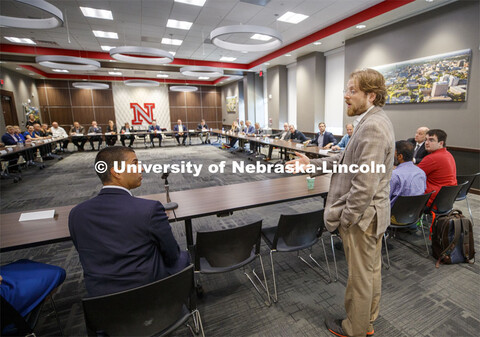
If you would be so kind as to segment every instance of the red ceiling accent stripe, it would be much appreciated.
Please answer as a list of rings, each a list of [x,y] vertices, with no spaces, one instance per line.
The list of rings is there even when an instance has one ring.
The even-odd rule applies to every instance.
[[[382,2],[336,23],[303,38],[252,62],[248,66],[249,69],[280,56],[314,42],[368,20],[415,1],[416,0],[386,0]]]

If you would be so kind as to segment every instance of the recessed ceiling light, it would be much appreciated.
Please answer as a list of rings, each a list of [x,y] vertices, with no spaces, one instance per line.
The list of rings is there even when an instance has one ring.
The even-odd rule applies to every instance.
[[[174,0],[175,2],[187,4],[192,5],[199,6],[203,6],[205,4],[206,0]]]
[[[289,23],[296,24],[304,20],[309,17],[306,15],[300,14],[288,11],[288,12],[281,16],[276,20]]]
[[[180,46],[182,44],[183,40],[167,38],[162,38],[162,42],[160,43],[164,44],[175,45]]]
[[[172,28],[180,29],[185,30],[189,30],[191,27],[193,23],[191,22],[185,21],[181,21],[170,19],[167,22],[167,27]]]
[[[29,73],[29,75],[36,75],[33,73]]]
[[[167,78],[170,76],[167,74],[157,74],[157,76],[155,77],[160,78]]]
[[[357,25],[356,28],[358,29],[362,29],[366,28],[366,25],[360,24],[361,25]]]
[[[313,45],[320,45],[323,43],[318,41],[316,42],[314,42]]]
[[[120,75],[118,76],[122,75],[122,72],[109,72],[109,75]]]
[[[17,70],[23,70],[23,68],[19,67],[14,68]]]
[[[426,2],[433,2],[435,0],[426,0]]]
[[[259,34],[255,34],[251,36],[251,39],[259,40],[263,41],[267,41],[273,38],[270,36]]]
[[[171,53],[173,57],[174,55],[175,57],[176,53],[175,51],[169,51],[170,55]]]
[[[206,80],[210,79],[210,77],[198,77],[199,80]]]
[[[69,73],[69,71],[65,69],[52,69],[53,72],[65,73]]]
[[[24,38],[10,37],[3,37],[6,39],[11,42],[18,43],[27,44],[31,44],[35,45],[36,43],[32,40],[28,38]]]
[[[249,52],[247,51],[241,51],[241,53],[246,54]]]
[[[114,48],[116,47],[113,46],[101,46],[101,49],[105,51],[109,51]]]
[[[292,56],[292,55],[288,53],[289,54],[285,54],[285,56],[289,57]]]
[[[86,7],[80,7],[81,10],[84,16],[89,17],[102,19],[113,20],[113,16],[111,11],[109,10],[98,9]]]
[[[118,34],[115,32],[107,32],[103,31],[93,30],[92,32],[96,37],[103,38],[118,39]]]
[[[268,65],[267,66],[271,64],[269,62],[265,62],[264,65]]]
[[[220,61],[231,62],[237,59],[234,57],[228,57],[222,56],[220,59]]]

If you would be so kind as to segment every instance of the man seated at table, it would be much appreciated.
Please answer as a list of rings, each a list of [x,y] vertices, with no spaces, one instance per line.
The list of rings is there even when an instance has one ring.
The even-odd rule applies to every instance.
[[[324,149],[328,149],[332,146],[336,144],[336,142],[335,138],[332,133],[326,131],[326,125],[324,122],[320,122],[318,126],[319,130],[319,131],[315,136],[314,140],[308,143],[315,145]]]
[[[418,165],[422,160],[424,157],[428,155],[428,153],[425,147],[426,134],[429,130],[429,128],[427,127],[421,127],[417,129],[417,130],[414,138],[409,138],[408,141],[412,143],[415,146],[414,151],[414,155],[413,162]]]
[[[4,135],[3,134],[1,139],[3,144],[8,145],[16,145],[17,143],[22,141],[22,139],[16,133],[15,135],[15,130],[13,126],[9,125],[7,125],[6,128],[6,132]]]
[[[87,139],[84,135],[84,127],[79,124],[79,122],[75,121],[73,126],[71,126],[70,131],[70,136],[72,136],[72,142],[78,149],[79,152],[84,151],[84,146],[87,140]]]
[[[252,126],[251,121],[247,120],[245,124],[246,124],[243,132],[241,132],[247,135],[250,135],[254,133],[255,129],[253,125]]]
[[[438,193],[443,186],[453,186],[457,185],[456,174],[456,164],[454,159],[450,152],[447,151],[446,144],[447,134],[442,129],[431,129],[426,134],[425,148],[429,154],[423,158],[418,167],[424,171],[427,177],[426,188],[425,193],[429,193],[435,191],[431,196],[426,206],[430,206]]]
[[[125,147],[125,140],[128,139],[129,141],[129,145],[127,146],[131,148],[134,142],[135,138],[134,131],[133,127],[130,127],[130,125],[127,121],[121,129],[120,134],[120,139],[123,147],[124,145]]]
[[[100,126],[98,126],[96,121],[92,121],[92,123],[88,130],[89,140],[91,146],[91,150],[94,151],[95,149],[94,145],[94,141],[98,141],[98,151],[99,151],[103,141],[101,134],[102,134],[102,130]],[[95,134],[100,134],[98,135],[93,135]]]
[[[60,127],[56,121],[52,122],[51,132],[53,137],[55,138],[62,137],[68,137],[68,135],[65,130],[64,128]],[[61,151],[65,151],[66,150],[69,143],[69,139],[65,139],[58,142],[60,145],[60,149]]]
[[[280,140],[289,140],[291,135],[290,132],[288,123],[284,123],[283,128],[284,126],[284,130],[277,133],[270,135],[276,139],[278,138]],[[268,156],[267,156],[266,160],[270,160],[272,156],[273,150],[273,149],[277,147],[270,145],[269,148]]]
[[[207,132],[209,129],[204,119],[202,119],[200,123],[200,124],[197,125],[197,130],[202,132],[200,134],[199,132],[199,137],[202,143],[202,144],[209,143],[210,143],[209,136],[209,132]],[[205,137],[205,141],[204,139]]]
[[[152,147],[154,147],[154,141],[152,141],[156,138],[158,138],[159,142],[159,147],[161,147],[162,138],[160,126],[157,125],[156,120],[153,120],[151,125],[150,125],[148,129],[150,140]]]
[[[95,166],[103,187],[97,196],[74,207],[69,214],[69,231],[78,253],[83,269],[86,288],[89,296],[98,296],[125,290],[144,285],[174,274],[189,265],[189,254],[185,251],[181,251],[173,234],[163,205],[157,201],[134,197],[130,190],[139,187],[142,181],[142,172],[129,172],[117,173],[114,168],[114,162],[124,162],[126,166],[139,164],[133,148],[114,146],[103,149],[96,155]]]
[[[254,126],[254,130],[252,134],[253,135],[257,136],[263,134],[263,130],[258,122],[256,122]],[[250,147],[251,152],[255,153],[259,149],[261,145],[258,143],[251,141],[250,144],[251,144]]]
[[[186,140],[188,135],[188,131],[186,126],[183,125],[181,119],[177,120],[177,125],[174,126],[174,130],[172,130],[178,133],[174,134],[178,144],[179,146],[180,144],[179,138],[181,137],[183,138],[182,143],[182,145],[186,145]]]
[[[352,136],[354,128],[353,124],[347,124],[346,127],[347,134],[343,136],[339,143],[333,146],[332,145],[332,150],[344,150],[346,147],[351,136]]]
[[[393,170],[390,182],[390,201],[392,208],[398,196],[412,196],[424,194],[426,187],[426,176],[424,171],[413,164],[413,145],[407,141],[403,140],[395,142],[395,149],[394,166],[397,167]]]
[[[292,124],[291,123],[289,127],[290,133],[290,141],[300,142],[302,143],[307,141],[308,140],[306,136],[300,131],[295,129],[295,126]]]

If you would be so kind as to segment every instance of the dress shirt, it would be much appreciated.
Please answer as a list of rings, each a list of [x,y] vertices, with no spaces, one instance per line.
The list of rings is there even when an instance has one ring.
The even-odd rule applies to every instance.
[[[374,105],[372,105],[369,109],[360,115],[356,118],[353,124],[354,126],[355,129],[356,127],[369,111],[374,108]]]
[[[56,128],[52,127],[51,130],[52,136],[55,137],[66,137],[68,136],[65,130],[61,127]]]
[[[412,160],[408,162],[405,162],[398,165],[397,168],[392,171],[392,176],[390,182],[390,198],[391,206],[393,206],[398,196],[409,196],[420,195],[424,194],[426,187],[426,176],[425,172],[413,164]]]
[[[350,137],[347,133],[346,135],[344,135],[340,142],[336,145],[342,149],[344,149],[347,145],[350,139]]]

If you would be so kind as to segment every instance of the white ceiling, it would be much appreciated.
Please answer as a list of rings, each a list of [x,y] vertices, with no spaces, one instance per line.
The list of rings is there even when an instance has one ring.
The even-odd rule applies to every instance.
[[[176,52],[175,59],[181,59],[217,62],[223,56],[237,57],[233,63],[249,64],[275,51],[245,53],[225,50],[212,45],[208,39],[211,31],[220,26],[243,24],[266,26],[278,30],[283,36],[283,47],[382,2],[381,0],[207,0],[203,7],[194,6],[167,0],[48,0],[63,12],[65,20],[65,26],[47,30],[39,30],[8,28],[0,28],[1,44],[12,44],[3,38],[9,36],[32,39],[37,42],[37,47],[44,47],[85,51],[104,52],[100,46],[121,46],[125,45],[151,47]],[[292,56],[288,57],[280,55],[269,60],[270,65],[259,65],[249,70],[257,70],[278,64],[287,64],[295,62],[296,57],[315,51],[325,52],[342,46],[347,39],[451,2],[453,0],[437,0],[430,2],[423,0],[417,0],[411,3],[366,21],[367,28],[361,31],[352,27],[322,39],[322,45],[316,46],[310,44],[289,52]],[[107,65],[104,59],[104,67],[94,72],[69,72],[87,77],[93,75],[108,76],[109,67],[117,67],[124,77],[155,78],[160,70],[170,75],[169,79],[193,79],[182,75],[178,71],[178,65],[156,67],[128,64],[128,67],[118,62]],[[1,0],[0,15],[36,18],[47,15],[13,0]],[[112,10],[114,20],[106,20],[84,17],[79,6]],[[296,25],[275,20],[288,11],[308,15],[307,19]],[[3,62],[0,66],[15,69],[20,65],[32,65],[44,72],[53,74],[52,70],[24,60],[17,62],[10,57],[8,62]],[[189,31],[165,27],[168,19],[194,22]],[[119,39],[96,38],[91,30],[100,30],[118,33]],[[244,43],[255,43],[248,34],[229,36],[228,41]],[[164,45],[160,42],[164,37],[184,40],[181,46]],[[268,3],[264,6],[248,2]],[[28,75],[40,79],[40,74]],[[27,70],[14,70],[29,74]]]

